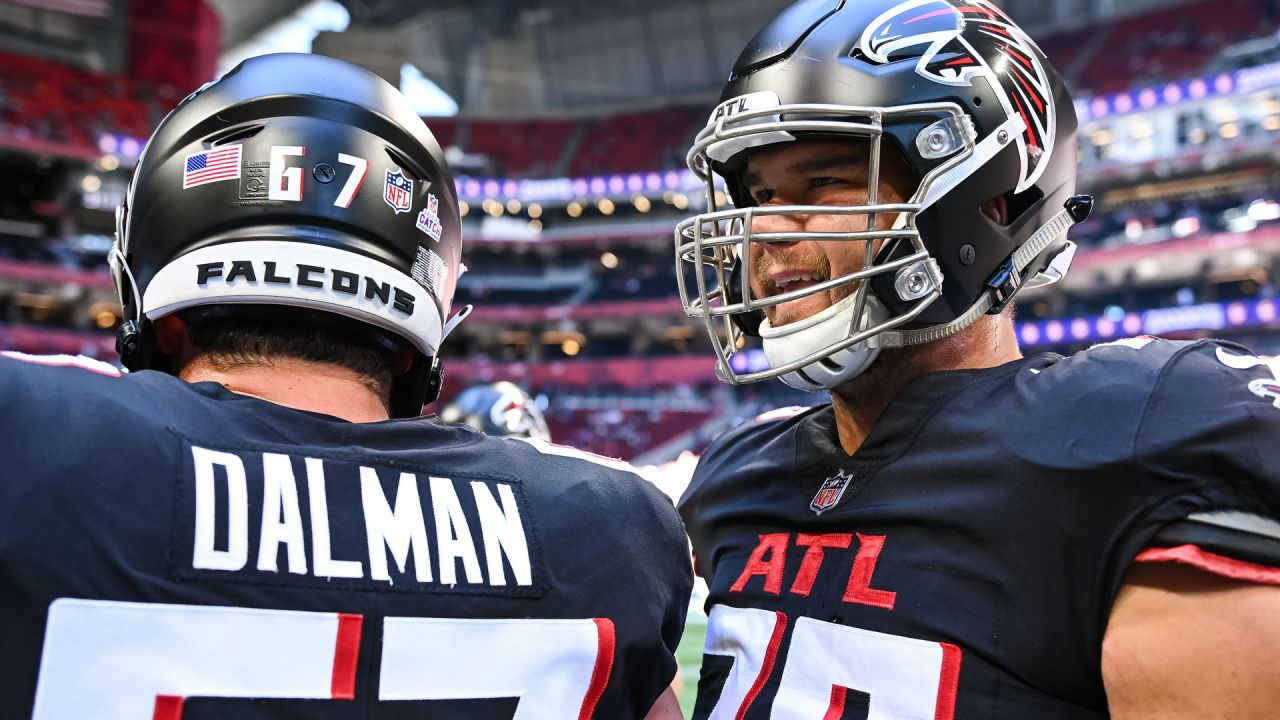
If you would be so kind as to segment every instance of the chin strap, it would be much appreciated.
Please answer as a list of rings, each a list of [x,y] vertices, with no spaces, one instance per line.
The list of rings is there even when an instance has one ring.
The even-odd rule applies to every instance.
[[[441,342],[446,338],[471,314],[474,309],[473,305],[468,304],[458,311],[445,325],[442,333]]]
[[[1022,286],[1021,277],[1027,266],[1053,242],[1071,228],[1087,219],[1093,207],[1093,197],[1079,194],[1069,199],[1062,210],[1044,225],[1014,252],[1007,264],[988,283],[989,287],[967,312],[949,323],[916,330],[891,331],[880,334],[877,339],[880,347],[893,348],[929,343],[950,337],[972,324],[986,314],[1003,309]],[[1042,280],[1039,276],[1028,284],[1038,287],[1050,284],[1062,278],[1066,271],[1056,259]],[[1062,254],[1068,264],[1075,251],[1073,244]]]

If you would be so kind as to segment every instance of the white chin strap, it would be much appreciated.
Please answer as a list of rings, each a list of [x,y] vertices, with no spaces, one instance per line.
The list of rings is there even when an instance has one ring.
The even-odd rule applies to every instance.
[[[771,367],[781,367],[823,351],[847,339],[862,328],[873,327],[887,320],[887,313],[871,293],[867,293],[861,318],[851,318],[857,297],[856,293],[812,317],[776,328],[766,319],[760,326],[759,333],[763,340],[763,351]],[[880,351],[873,338],[824,356],[780,377],[785,384],[796,389],[809,392],[831,389],[855,377],[865,371],[877,357]]]

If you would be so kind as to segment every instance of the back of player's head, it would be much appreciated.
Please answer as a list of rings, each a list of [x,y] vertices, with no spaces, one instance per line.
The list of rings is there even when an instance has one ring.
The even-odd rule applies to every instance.
[[[527,437],[550,441],[550,432],[544,417],[536,402],[520,387],[511,382],[502,381],[467,388],[440,412],[441,419],[447,422],[464,423],[488,435],[500,437]]]
[[[676,237],[678,257],[694,271],[696,284],[679,275],[682,297],[691,316],[703,317],[720,356],[718,372],[731,383],[775,377],[805,391],[835,387],[868,368],[880,349],[933,342],[960,331],[989,311],[999,311],[1022,285],[1060,277],[1072,254],[1064,232],[1088,213],[1086,199],[1071,201],[1076,175],[1076,114],[1064,81],[1035,42],[989,0],[802,0],[779,14],[744,49],[732,69],[721,100],[689,153],[690,168],[707,182],[708,211],[681,224]],[[781,204],[759,205],[747,190],[747,161],[765,151],[782,151],[806,141],[838,141],[864,156],[866,204],[831,206],[826,214]],[[819,278],[806,294],[857,288],[839,308],[784,327],[771,326],[762,310],[806,296],[799,291],[752,298],[747,285],[755,270],[750,251],[761,244],[866,239],[869,254],[862,270],[844,277]],[[767,216],[807,217],[825,214],[858,218],[868,232],[752,233],[752,221]],[[768,369],[745,373],[730,357],[742,346],[743,334],[762,337]],[[896,204],[877,197],[887,171],[902,167],[912,183]],[[737,209],[717,208],[717,178],[722,178]],[[997,200],[1006,211],[1000,220],[986,209]],[[888,227],[872,232],[877,217]]]
[[[435,358],[444,335],[460,268],[461,232],[455,185],[437,141],[400,92],[376,75],[336,59],[306,54],[280,54],[252,58],[189,96],[159,125],[138,162],[125,206],[120,209],[111,265],[125,316],[117,344],[124,364],[131,369],[178,370],[156,347],[152,323],[175,312],[190,320],[255,315],[264,308],[294,308],[306,317],[388,349],[413,351],[413,366],[393,380],[390,405],[393,416],[414,416],[438,390],[439,365]]]

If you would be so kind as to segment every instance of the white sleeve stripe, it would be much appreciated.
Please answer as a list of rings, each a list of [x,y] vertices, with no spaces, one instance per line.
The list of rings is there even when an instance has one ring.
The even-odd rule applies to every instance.
[[[550,443],[534,438],[517,437],[513,439],[527,443],[543,454],[580,459],[602,466],[635,474],[639,474],[636,468],[628,462],[617,459],[609,458],[584,451],[568,446]]]
[[[105,362],[84,356],[58,355],[35,355],[13,351],[3,351],[0,355],[6,357],[28,363],[56,367],[75,367],[91,371],[100,374],[115,377],[121,377],[122,373],[116,367]]]
[[[1274,539],[1280,540],[1280,522],[1254,514],[1242,512],[1212,512],[1210,513],[1200,513],[1189,515],[1186,519],[1199,523],[1253,534]]]

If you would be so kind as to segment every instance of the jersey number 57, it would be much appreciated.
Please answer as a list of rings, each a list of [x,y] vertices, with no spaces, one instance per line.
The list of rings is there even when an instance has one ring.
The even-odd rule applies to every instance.
[[[184,697],[353,700],[363,618],[359,615],[241,608],[60,599],[51,604],[32,720],[94,717],[103,720],[180,720]],[[378,700],[461,700],[483,698],[519,698],[514,720],[590,719],[607,683],[614,656],[615,630],[608,619],[537,620],[389,617],[382,626]]]

